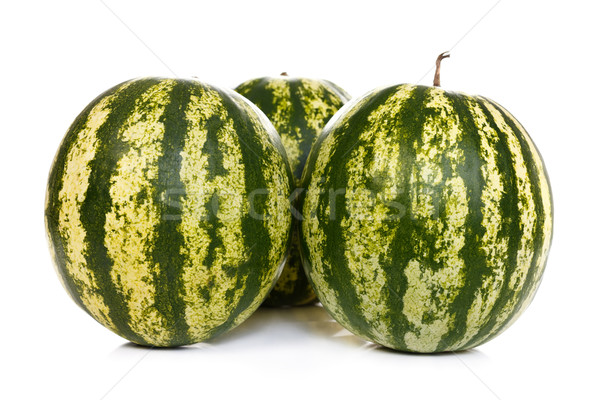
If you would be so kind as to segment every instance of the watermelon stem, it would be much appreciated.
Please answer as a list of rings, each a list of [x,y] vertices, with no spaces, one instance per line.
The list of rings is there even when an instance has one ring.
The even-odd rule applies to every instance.
[[[440,87],[440,73],[441,61],[445,58],[449,58],[451,54],[447,51],[442,53],[437,57],[436,62],[436,68],[434,78],[433,86],[436,87]]]

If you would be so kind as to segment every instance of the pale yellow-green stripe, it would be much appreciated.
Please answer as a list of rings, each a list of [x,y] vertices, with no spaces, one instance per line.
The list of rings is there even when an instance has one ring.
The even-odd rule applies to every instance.
[[[335,104],[325,101],[326,93],[326,87],[318,81],[307,79],[301,79],[298,88],[298,93],[300,97],[306,121],[308,128],[316,132],[320,132],[323,128],[326,120],[332,116],[342,104],[342,102]],[[330,96],[331,100],[336,97]]]
[[[153,200],[153,182],[158,176],[158,158],[162,155],[161,141],[166,131],[161,119],[170,100],[169,96],[175,80],[164,80],[150,88],[137,99],[133,110],[119,135],[119,139],[128,144],[129,151],[118,161],[116,170],[110,181],[111,185],[109,191],[112,202],[112,209],[106,214],[105,231],[105,245],[113,266],[110,273],[113,284],[126,300],[126,304],[130,319],[129,325],[132,331],[148,342],[157,345],[166,345],[170,343],[171,335],[164,317],[155,307],[155,293],[154,278],[162,266],[154,263],[148,255],[148,251],[153,245],[156,235],[156,225],[161,221],[158,206]],[[142,199],[137,199],[138,193],[147,193]]]
[[[506,135],[507,144],[513,160],[518,191],[518,198],[519,224],[522,234],[518,249],[515,269],[508,279],[508,286],[514,293],[511,298],[498,314],[495,325],[491,332],[492,336],[501,328],[514,311],[520,297],[519,295],[525,282],[527,273],[529,271],[534,253],[534,231],[537,217],[530,178],[522,152],[521,146],[516,134],[508,125],[499,111],[487,99],[479,98],[493,118],[494,122],[500,131]]]
[[[468,310],[466,322],[466,331],[461,341],[455,344],[452,349],[457,349],[466,345],[491,318],[490,314],[498,299],[502,289],[506,267],[505,263],[507,259],[509,238],[499,236],[503,223],[502,209],[500,205],[505,189],[503,177],[498,164],[498,155],[495,148],[499,140],[497,133],[489,124],[484,112],[476,102],[468,100],[468,107],[474,122],[480,134],[480,155],[482,159],[481,171],[484,184],[481,196],[482,206],[482,227],[486,230],[481,239],[480,246],[486,257],[487,275],[476,292],[474,300]]]
[[[129,86],[131,82],[123,85],[111,95],[104,97],[92,108],[87,117],[84,128],[77,134],[77,138],[66,156],[63,185],[58,195],[58,199],[60,203],[58,219],[59,232],[63,240],[66,258],[66,271],[78,288],[81,301],[90,314],[103,325],[114,330],[114,325],[109,316],[109,310],[102,297],[98,292],[98,286],[94,274],[86,265],[86,256],[88,249],[85,230],[81,222],[80,208],[88,188],[91,171],[90,162],[95,157],[98,147],[97,131],[104,124],[112,110],[111,105],[114,100],[122,90]],[[66,287],[60,273],[58,273],[62,283]]]
[[[293,106],[291,102],[291,96],[289,83],[289,79],[272,79],[265,85],[265,89],[271,91],[273,98],[273,108],[274,112],[270,113],[269,118],[279,134],[284,147],[286,151],[291,168],[294,171],[299,164],[301,154],[299,137],[300,133],[298,127],[293,127],[294,132],[290,132],[289,129],[292,129],[291,122]]]
[[[388,311],[389,301],[396,302],[401,300],[396,298],[388,300],[390,291],[387,285],[386,273],[380,264],[388,262],[388,253],[396,228],[391,228],[387,222],[401,211],[388,205],[399,195],[402,186],[400,170],[400,142],[398,138],[390,140],[387,133],[394,128],[387,117],[392,109],[396,113],[412,94],[414,87],[405,86],[400,88],[380,106],[368,116],[368,128],[362,132],[359,138],[361,144],[353,149],[344,168],[348,173],[348,181],[346,191],[346,206],[347,214],[340,223],[342,228],[346,259],[359,302],[363,318],[369,323],[373,337],[381,344],[393,345],[389,342],[391,322]],[[374,156],[370,162],[364,162],[367,157],[365,146],[361,143],[367,143],[375,149]],[[365,186],[375,179],[382,190],[374,194]]]
[[[442,265],[440,269],[427,265],[428,245],[421,239],[415,244],[417,249],[423,252],[423,258],[419,257],[410,260],[405,270],[408,286],[403,298],[403,313],[415,329],[405,334],[404,341],[409,350],[421,352],[432,352],[438,347],[444,335],[453,327],[455,315],[449,313],[449,308],[464,284],[464,261],[459,253],[465,244],[465,221],[469,212],[466,185],[455,169],[464,162],[464,154],[458,146],[461,136],[458,118],[443,91],[439,89],[434,88],[429,91],[429,97],[426,107],[434,109],[434,117],[428,117],[424,125],[421,143],[415,143],[416,157],[411,178],[411,195],[412,217],[425,226],[432,235],[439,238],[436,242],[433,257],[434,261]],[[447,159],[452,169],[452,176],[444,181],[441,170],[443,157]],[[441,202],[445,204],[445,217],[439,215],[439,207],[433,195],[441,189],[442,195]],[[424,315],[430,315],[432,322],[424,322]],[[439,142],[431,144],[435,137]]]
[[[186,257],[183,270],[183,297],[186,304],[185,316],[190,336],[196,340],[203,340],[211,335],[211,331],[226,322],[239,301],[244,291],[245,281],[237,274],[227,274],[226,268],[235,268],[244,262],[248,255],[241,224],[242,218],[247,212],[247,205],[245,201],[245,168],[241,160],[240,143],[232,121],[224,107],[220,94],[209,88],[204,88],[191,96],[189,105],[186,111],[186,118],[188,122],[188,133],[182,154],[182,162],[180,176],[185,188],[186,196],[182,203],[182,217],[180,229],[186,245],[183,251]],[[206,123],[212,116],[218,116],[222,124],[217,132],[218,150],[222,155],[223,167],[228,173],[208,179],[208,159],[206,154],[202,152],[208,133]],[[212,223],[208,222],[207,217],[215,212],[218,223],[217,235],[221,240],[221,244],[213,249],[214,256],[210,266],[206,262],[211,236]],[[210,291],[208,300],[201,295],[201,291],[206,289]],[[209,202],[216,195],[219,202]]]

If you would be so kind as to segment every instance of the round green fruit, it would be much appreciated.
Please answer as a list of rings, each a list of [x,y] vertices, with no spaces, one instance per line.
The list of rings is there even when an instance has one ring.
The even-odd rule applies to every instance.
[[[524,128],[508,111],[489,99],[446,91],[439,88],[403,84],[375,90],[347,104],[325,127],[309,158],[305,171],[302,210],[301,240],[306,272],[322,304],[341,325],[362,338],[398,350],[424,353],[463,350],[479,345],[493,338],[514,322],[530,303],[541,280],[551,242],[553,218],[551,191],[542,158]]]
[[[296,182],[300,181],[305,164],[312,146],[328,121],[349,99],[349,95],[330,81],[288,77],[285,73],[278,77],[266,77],[247,81],[238,86],[235,90],[251,101],[263,111],[273,124],[280,135],[289,159]],[[303,271],[299,251],[296,222],[294,224],[291,250],[282,274],[264,304],[268,306],[294,306],[314,303],[317,299]]]
[[[59,148],[50,172],[45,211],[45,219],[52,255],[62,282],[74,301],[105,327],[135,343],[163,347],[191,344],[211,338],[236,326],[248,317],[263,301],[279,276],[289,244],[292,218],[288,198],[293,188],[293,177],[278,135],[263,113],[239,94],[191,80],[143,78],[125,82],[103,93],[87,106],[70,127]]]

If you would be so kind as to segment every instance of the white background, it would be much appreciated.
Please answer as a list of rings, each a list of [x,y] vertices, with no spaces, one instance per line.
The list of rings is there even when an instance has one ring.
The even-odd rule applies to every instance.
[[[325,1],[169,1],[12,1],[3,1],[0,10],[1,75],[0,100],[1,255],[0,296],[0,396],[4,398],[116,399],[133,398],[366,398],[383,395],[395,398],[504,399],[600,398],[598,337],[600,264],[598,257],[600,233],[598,174],[600,83],[598,12],[593,1],[412,1],[408,4],[396,1],[329,2]],[[410,355],[384,350],[349,335],[319,307],[259,311],[239,328],[208,343],[172,350],[150,350],[130,345],[92,320],[70,300],[60,285],[50,261],[43,226],[43,201],[48,169],[60,140],[75,116],[100,92],[126,79],[144,75],[197,76],[203,81],[231,88],[248,79],[287,71],[291,75],[331,79],[355,96],[375,87],[400,82],[431,84],[436,54],[451,48],[452,56],[443,63],[442,87],[487,96],[508,108],[526,126],[545,159],[555,195],[555,236],[545,276],[537,297],[522,318],[500,337],[472,351],[442,355]]]

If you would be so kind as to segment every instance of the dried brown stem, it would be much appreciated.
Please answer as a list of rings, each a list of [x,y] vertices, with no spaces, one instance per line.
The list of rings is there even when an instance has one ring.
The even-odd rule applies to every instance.
[[[435,87],[439,87],[440,85],[440,73],[441,61],[445,58],[449,58],[450,56],[449,52],[443,52],[437,57],[436,64],[436,68],[434,78],[433,86]]]

